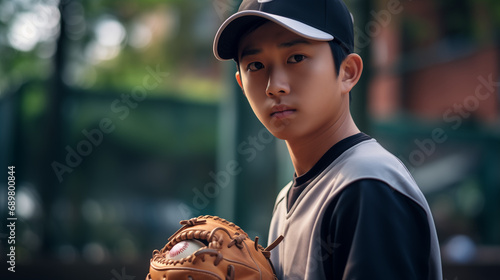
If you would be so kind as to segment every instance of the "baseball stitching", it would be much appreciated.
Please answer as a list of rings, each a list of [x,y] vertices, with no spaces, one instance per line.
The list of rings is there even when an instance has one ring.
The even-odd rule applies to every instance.
[[[173,252],[176,254],[172,256],[171,257],[179,256],[178,255],[184,252],[187,248],[189,244],[186,242],[184,242],[184,246],[182,246],[177,252]]]

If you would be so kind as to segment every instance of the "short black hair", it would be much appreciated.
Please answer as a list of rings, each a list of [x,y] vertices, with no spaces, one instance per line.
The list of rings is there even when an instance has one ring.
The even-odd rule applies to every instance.
[[[334,62],[335,70],[337,77],[339,74],[340,67],[342,63],[350,53],[350,51],[343,44],[343,43],[335,39],[331,41],[327,41],[331,49]]]
[[[341,64],[351,52],[348,47],[347,47],[340,41],[335,39],[331,41],[327,41],[331,49],[334,62],[335,71],[337,76],[338,77]],[[349,93],[349,103],[351,103],[352,99],[352,95],[350,91]]]

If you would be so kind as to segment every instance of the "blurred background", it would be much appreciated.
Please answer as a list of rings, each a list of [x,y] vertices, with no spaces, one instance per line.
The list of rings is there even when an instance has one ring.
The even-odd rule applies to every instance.
[[[143,279],[147,273],[152,249],[159,249],[179,226],[179,220],[203,214],[219,215],[240,225],[252,236],[259,235],[264,245],[276,193],[292,178],[293,172],[284,143],[274,139],[255,118],[234,80],[235,63],[217,61],[212,55],[212,41],[218,27],[239,5],[239,0],[156,0],[134,1],[23,0],[13,1],[0,0],[0,253],[2,279],[29,279],[36,273],[37,279]],[[493,0],[345,0],[355,19],[357,52],[364,58],[365,68],[362,79],[353,92],[352,111],[359,126],[405,163],[426,196],[433,212],[441,245],[445,279],[497,279],[500,274],[500,2]],[[9,236],[8,219],[8,166],[15,166],[16,209],[15,248],[16,274],[8,271]]]

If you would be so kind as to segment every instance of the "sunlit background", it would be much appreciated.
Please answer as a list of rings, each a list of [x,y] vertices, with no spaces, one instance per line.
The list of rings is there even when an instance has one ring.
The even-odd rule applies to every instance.
[[[254,116],[234,81],[234,63],[217,61],[212,55],[212,41],[219,24],[239,6],[239,0],[87,1],[0,0],[0,214],[0,274],[3,279],[28,279],[36,271],[36,279],[143,279],[147,273],[152,250],[161,248],[183,219],[204,214],[218,215],[239,224],[252,236],[258,235],[265,241],[276,193],[291,179],[293,172],[284,143],[272,138]],[[433,212],[441,245],[445,279],[497,279],[500,274],[500,1],[489,0],[346,0],[355,20],[357,52],[364,58],[365,68],[362,79],[353,92],[352,111],[360,128],[375,138],[405,163],[426,196]],[[9,236],[7,198],[8,166],[15,166],[16,197],[16,274],[8,271]]]

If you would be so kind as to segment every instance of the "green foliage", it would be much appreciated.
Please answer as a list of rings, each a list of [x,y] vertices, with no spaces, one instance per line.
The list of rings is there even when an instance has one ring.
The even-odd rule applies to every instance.
[[[212,102],[218,99],[221,88],[220,82],[221,72],[211,52],[211,40],[217,24],[216,12],[209,1],[158,1],[154,0],[142,1],[62,1],[62,7],[66,10],[63,14],[66,23],[59,39],[64,41],[63,48],[56,50],[63,56],[63,81],[72,88],[84,88],[90,91],[100,91],[107,89],[129,90],[143,81],[145,67],[154,67],[158,65],[171,73],[172,78],[164,81],[155,93],[167,94],[172,93],[179,97],[194,100],[199,99]],[[0,51],[4,54],[0,58],[0,74],[4,74],[0,80],[0,89],[14,87],[23,80],[44,80],[51,79],[57,36],[41,39],[36,43],[36,37],[19,34],[19,30],[24,33],[28,31],[41,32],[49,22],[48,18],[57,14],[57,7],[35,6],[43,2],[33,0],[33,5],[16,5],[0,0],[0,10],[12,9],[12,15],[0,17]],[[106,20],[120,27],[123,37],[113,45],[102,45],[100,39],[113,36],[117,29],[103,29],[103,24]],[[18,30],[16,34],[28,44],[35,44],[32,48],[21,49],[10,41],[14,30]],[[25,12],[37,14],[37,20],[19,20]],[[52,33],[61,27],[56,26]]]

